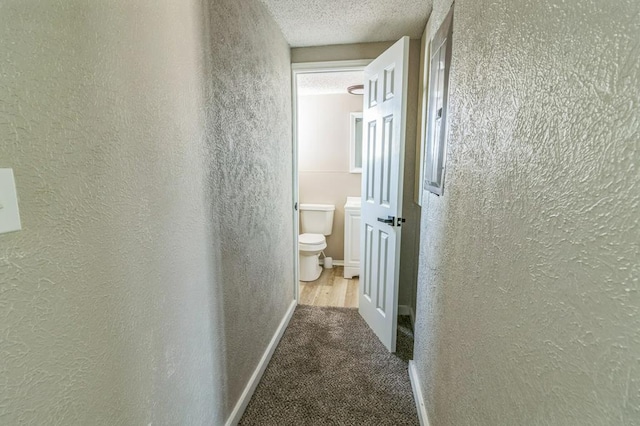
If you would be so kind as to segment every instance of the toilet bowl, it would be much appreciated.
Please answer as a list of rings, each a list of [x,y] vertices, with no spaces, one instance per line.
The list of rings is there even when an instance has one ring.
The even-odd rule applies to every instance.
[[[306,282],[313,281],[319,278],[322,271],[322,269],[319,264],[319,258],[320,254],[327,246],[325,236],[321,234],[315,234],[308,233],[299,235],[298,243],[299,249],[299,263],[300,273],[299,279]]]
[[[300,204],[300,227],[301,233],[298,238],[299,258],[299,277],[300,281],[314,281],[318,279],[322,271],[319,262],[320,253],[327,247],[325,236],[331,235],[333,223],[333,218],[335,209],[335,205],[315,204]]]

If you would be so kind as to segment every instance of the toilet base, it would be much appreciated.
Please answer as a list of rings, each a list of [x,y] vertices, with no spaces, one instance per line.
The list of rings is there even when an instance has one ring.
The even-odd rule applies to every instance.
[[[301,281],[308,282],[317,280],[321,274],[322,268],[319,264],[319,253],[310,256],[306,255],[299,255],[299,280]]]

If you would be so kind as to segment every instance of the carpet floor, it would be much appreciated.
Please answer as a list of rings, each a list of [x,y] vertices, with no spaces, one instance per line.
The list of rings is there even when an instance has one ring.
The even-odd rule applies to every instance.
[[[419,425],[408,372],[408,360],[412,358],[413,336],[408,317],[399,317],[397,351],[394,355],[389,353],[359,315],[357,309],[320,307],[299,305],[296,310],[241,420],[240,425]]]

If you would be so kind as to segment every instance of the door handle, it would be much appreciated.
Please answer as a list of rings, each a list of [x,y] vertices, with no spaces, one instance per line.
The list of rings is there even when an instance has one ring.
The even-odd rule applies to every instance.
[[[393,226],[395,222],[395,217],[389,215],[387,219],[381,218],[377,218],[377,221],[387,224],[389,224]]]

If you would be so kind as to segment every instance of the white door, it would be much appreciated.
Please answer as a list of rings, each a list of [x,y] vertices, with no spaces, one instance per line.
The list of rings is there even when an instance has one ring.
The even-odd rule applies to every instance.
[[[359,294],[359,312],[389,351],[394,352],[396,345],[401,229],[404,156],[409,38],[403,37],[365,68],[363,118],[363,158],[361,224],[361,250],[362,272]]]

